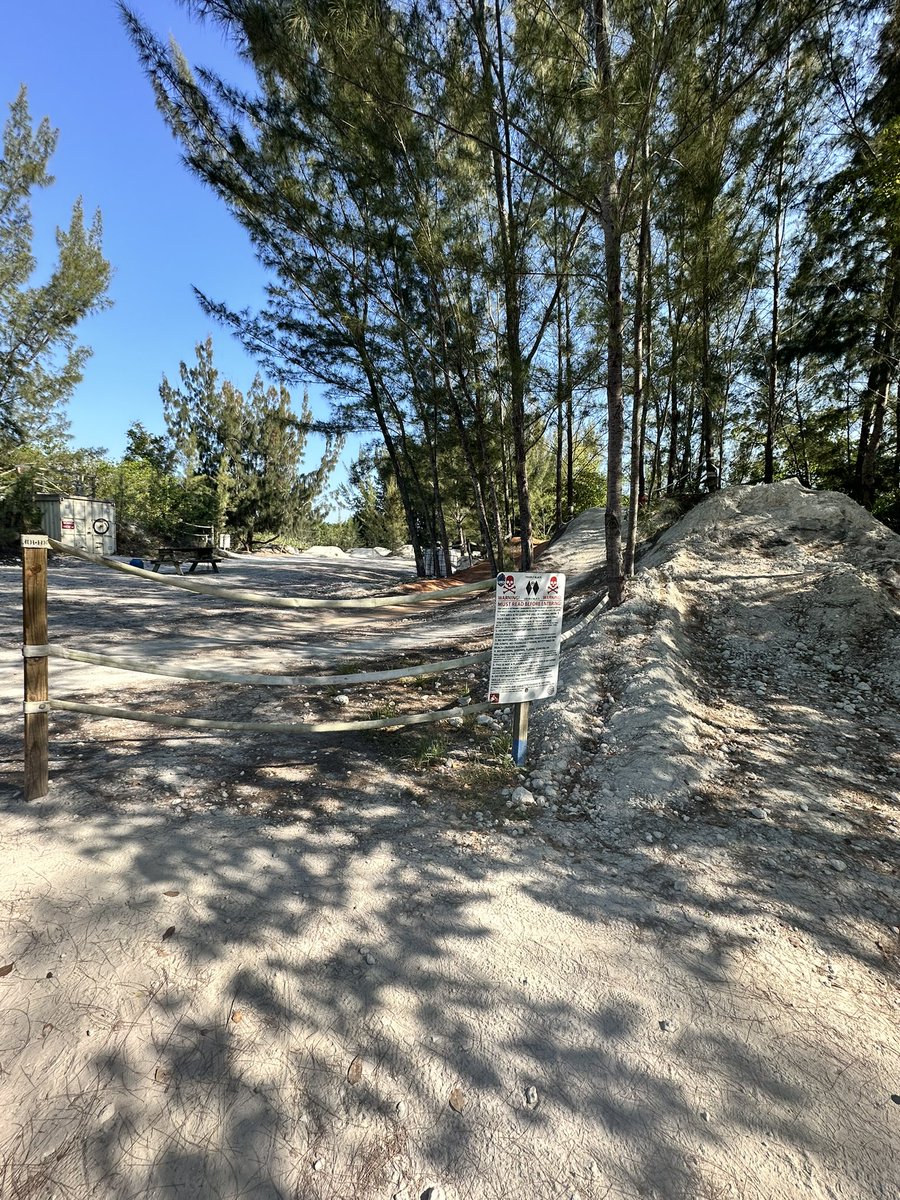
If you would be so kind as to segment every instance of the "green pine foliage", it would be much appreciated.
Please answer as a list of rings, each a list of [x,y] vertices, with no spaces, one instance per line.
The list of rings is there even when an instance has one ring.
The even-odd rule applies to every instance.
[[[44,281],[35,278],[38,265],[32,250],[31,198],[35,190],[51,186],[50,162],[58,137],[45,117],[34,129],[24,86],[10,107],[10,114],[3,131],[3,152],[0,161],[0,451],[27,444],[47,450],[63,448],[66,434],[65,402],[80,379],[91,349],[77,342],[76,331],[80,321],[111,303],[106,298],[111,269],[101,250],[102,227],[99,211],[87,225],[80,200],[75,203],[67,225],[56,230],[57,259]]]
[[[91,350],[77,341],[77,328],[84,318],[106,307],[111,269],[101,250],[101,221],[99,211],[86,225],[81,200],[75,202],[67,225],[56,230],[56,260],[43,280],[33,250],[31,201],[35,191],[54,184],[48,168],[58,139],[47,118],[34,127],[24,86],[12,104],[3,130],[0,160],[0,546],[15,545],[21,532],[37,527],[33,496],[46,474],[65,473],[69,465],[65,404],[81,377]]]
[[[221,379],[214,364],[212,338],[195,347],[196,362],[179,364],[180,383],[175,387],[164,375],[160,390],[173,461],[182,480],[191,523],[212,525],[218,532],[229,532],[250,551],[261,541],[302,540],[303,532],[324,518],[321,503],[329,475],[341,450],[341,439],[328,438],[322,460],[311,470],[303,470],[307,437],[314,423],[306,396],[297,414],[285,387],[268,385],[257,375],[245,395],[228,380]],[[159,461],[161,448],[143,435],[145,463],[149,451]],[[138,431],[132,430],[134,443],[138,441]]]

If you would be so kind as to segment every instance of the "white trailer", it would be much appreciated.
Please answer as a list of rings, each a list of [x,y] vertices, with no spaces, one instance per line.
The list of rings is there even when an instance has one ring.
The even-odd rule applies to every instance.
[[[114,502],[56,493],[41,493],[34,498],[41,515],[42,530],[45,534],[67,545],[101,555],[114,555],[116,551],[116,511]]]

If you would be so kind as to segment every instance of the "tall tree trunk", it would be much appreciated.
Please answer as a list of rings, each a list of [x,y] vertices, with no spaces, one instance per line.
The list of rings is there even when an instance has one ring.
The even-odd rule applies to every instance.
[[[429,463],[431,471],[432,498],[435,532],[435,551],[440,547],[442,554],[435,553],[436,577],[449,576],[452,572],[450,557],[450,547],[445,518],[438,465],[437,444],[437,415],[435,411],[433,434],[432,438],[426,438],[429,449]]]
[[[779,407],[778,400],[778,360],[780,329],[780,297],[784,228],[786,217],[785,188],[786,144],[786,122],[790,73],[790,46],[788,46],[782,95],[782,114],[775,186],[776,207],[774,217],[774,231],[772,277],[772,296],[767,387],[766,426],[764,449],[764,483],[771,484],[774,480],[774,465],[776,430]]]
[[[555,418],[555,482],[554,527],[557,532],[562,527],[563,491],[564,411],[564,387],[563,382],[564,360],[562,305],[561,295],[557,302],[557,366],[555,386],[556,407]]]
[[[646,487],[646,493],[649,499],[657,495],[662,489],[662,432],[668,420],[668,408],[660,403],[658,394],[654,404],[654,428],[655,438],[653,442],[653,451],[651,459],[650,475]]]
[[[505,412],[501,401],[500,408],[500,427],[502,500],[503,526],[502,546],[512,537],[513,525],[510,473],[509,450],[507,436]]]
[[[711,308],[711,299],[708,280],[710,265],[707,245],[703,292],[702,296],[700,385],[701,419],[700,451],[698,458],[698,490],[704,485],[707,492],[712,493],[718,490],[718,474],[715,463],[713,406],[712,389]]]
[[[653,306],[652,288],[653,280],[653,260],[650,246],[648,245],[646,288],[645,345],[644,356],[645,368],[644,397],[640,430],[639,477],[639,504],[644,505],[648,503],[651,492],[651,485],[646,476],[647,434],[647,424],[651,401],[656,394],[653,384],[654,364],[653,354],[654,344],[652,316]],[[655,442],[651,470],[651,477],[658,464],[658,446]],[[654,409],[658,409],[658,400],[654,400]]]
[[[781,228],[779,219],[776,225],[776,231],[772,277],[772,296],[766,412],[766,427],[764,447],[764,483],[771,484],[774,480],[774,459],[777,411],[778,367],[777,359],[779,347],[779,302],[781,259]]]
[[[494,549],[479,471],[475,461],[471,439],[449,370],[445,366],[445,377],[448,397],[459,437],[460,445],[469,476],[480,533],[485,546],[485,551],[493,573],[499,569]],[[461,387],[465,388],[466,384],[465,378],[460,371]],[[446,337],[442,319],[441,324],[442,338]],[[476,404],[473,397],[472,409],[476,412]]]
[[[857,501],[870,508],[875,498],[876,473],[891,382],[896,372],[897,359],[896,355],[897,321],[900,314],[900,244],[893,248],[887,264],[881,315],[876,330],[864,401],[864,416],[855,466],[855,489]]]
[[[486,511],[482,486],[472,447],[472,441],[457,393],[469,393],[469,386],[462,346],[457,342],[452,347],[447,326],[447,313],[441,297],[448,294],[446,279],[441,279],[439,288],[438,282],[432,278],[429,287],[431,301],[436,319],[440,346],[440,359],[443,385],[459,438],[459,442],[468,473],[481,536],[492,570],[496,573],[497,567]],[[451,359],[459,380],[458,388],[451,374]],[[462,323],[458,314],[453,314],[456,327],[461,329]],[[447,562],[449,575],[449,546],[447,552]],[[472,410],[477,409],[473,396]]]
[[[680,417],[678,401],[678,386],[674,362],[670,367],[669,386],[669,434],[670,438],[666,477],[666,495],[672,495],[675,491],[678,478],[678,441]],[[674,331],[671,344],[673,353],[676,349],[676,334]]]
[[[610,604],[617,607],[624,598],[624,579],[622,567],[622,461],[624,446],[624,388],[623,384],[624,328],[622,282],[622,241],[620,199],[616,159],[616,106],[613,85],[608,0],[593,0],[593,24],[595,64],[599,78],[601,93],[602,148],[600,152],[600,224],[603,233],[607,307],[607,417],[608,423],[607,500],[605,512],[605,549],[607,582]]]
[[[683,306],[675,311],[669,299],[667,305],[667,315],[670,332],[670,355],[668,381],[667,407],[669,412],[669,443],[666,472],[666,494],[670,496],[677,491],[680,476],[685,472],[680,470],[678,452],[681,429],[681,417],[679,387],[679,356],[681,352],[681,335],[684,316]]]
[[[477,356],[473,360],[473,378],[472,399],[475,422],[475,444],[478,450],[481,473],[480,487],[482,497],[486,486],[490,498],[493,526],[492,537],[486,513],[486,548],[492,572],[496,573],[504,568],[504,543],[502,533],[500,510],[496,486],[496,464],[489,461],[488,454],[488,432],[484,415],[482,384]],[[502,424],[498,434],[502,445]]]
[[[497,548],[497,555],[494,570],[503,570],[505,565],[505,551],[502,530],[500,504],[495,481],[495,477],[491,473],[488,484],[496,538],[495,544]]]
[[[693,445],[695,425],[696,405],[696,384],[692,379],[689,390],[687,406],[684,414],[682,440],[683,449],[678,481],[680,483],[685,483],[693,477]]]
[[[386,449],[397,486],[406,521],[410,542],[413,547],[417,575],[421,577],[425,576],[425,565],[418,525],[417,513],[412,501],[397,446],[387,422],[384,409],[380,399],[380,389],[375,372],[364,347],[358,347],[360,362],[366,377],[369,389],[369,407],[375,417]]]
[[[469,473],[480,534],[485,546],[485,553],[493,573],[499,571],[499,566],[487,510],[481,478],[474,457],[471,439],[462,417],[460,406],[455,399],[451,402],[460,438],[460,443]]]
[[[499,0],[494,1],[494,18],[497,47],[496,63],[492,61],[488,44],[483,4],[478,0],[475,15],[482,69],[482,80],[487,100],[487,117],[491,131],[491,150],[505,312],[505,342],[510,393],[510,419],[513,437],[513,459],[518,505],[521,571],[532,568],[532,519],[527,471],[526,392],[528,371],[521,340],[521,320],[519,228],[514,201],[512,174],[513,160],[506,77],[506,53],[504,43],[504,26]]]
[[[422,550],[417,511],[412,502],[405,474],[395,442],[386,421],[383,409],[376,399],[370,406],[373,412],[386,448],[403,509],[410,541],[413,549],[417,575],[425,577],[425,564]]]
[[[565,408],[566,432],[566,520],[570,521],[574,515],[575,504],[574,493],[574,432],[572,342],[569,296],[567,287],[564,298],[565,348]]]
[[[635,289],[633,375],[634,379],[631,430],[630,483],[629,511],[623,569],[626,578],[633,577],[636,547],[639,506],[642,500],[643,468],[643,439],[646,417],[646,396],[644,366],[644,341],[646,317],[646,289],[650,244],[650,213],[648,185],[645,179],[642,198]],[[645,139],[643,150],[645,171],[647,166],[648,149]]]

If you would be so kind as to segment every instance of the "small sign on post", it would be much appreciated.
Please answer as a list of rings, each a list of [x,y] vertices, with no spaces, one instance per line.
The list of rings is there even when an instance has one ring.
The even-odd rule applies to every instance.
[[[489,687],[489,701],[514,704],[513,731],[513,757],[517,766],[524,766],[527,752],[528,728],[528,706],[532,700],[550,697],[556,694],[565,584],[565,575],[560,573],[501,572],[497,577],[494,632]]]

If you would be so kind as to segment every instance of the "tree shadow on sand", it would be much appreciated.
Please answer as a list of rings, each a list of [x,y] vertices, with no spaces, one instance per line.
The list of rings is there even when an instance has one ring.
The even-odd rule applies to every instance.
[[[818,1194],[893,1197],[890,1129],[897,1127],[887,1069],[897,1033],[888,1007],[897,981],[897,950],[870,937],[896,910],[897,835],[866,807],[882,773],[898,767],[894,716],[884,715],[876,750],[841,735],[860,726],[809,693],[749,695],[730,678],[699,613],[681,631],[692,647],[692,686],[768,714],[781,740],[764,748],[809,809],[783,807],[769,822],[747,820],[743,794],[720,781],[652,822],[671,821],[661,842],[648,845],[637,822],[627,845],[587,821],[542,819],[518,833],[483,832],[470,813],[496,796],[455,805],[438,777],[413,777],[399,760],[384,770],[383,746],[360,739],[324,748],[308,739],[167,738],[156,744],[66,717],[54,742],[54,784],[49,799],[25,807],[12,786],[3,799],[5,842],[5,1020],[0,1038],[0,1197],[200,1197],[261,1200],[414,1199],[438,1184],[458,1200],[518,1196],[685,1200]],[[185,795],[199,775],[218,784],[218,797]],[[755,746],[746,738],[731,765],[753,770]],[[240,714],[265,716],[266,700],[249,698]],[[831,857],[851,864],[843,872],[810,870]],[[708,876],[725,862],[728,874],[711,890]],[[823,757],[823,725],[838,750]],[[12,734],[1,757],[16,759]]]

